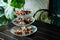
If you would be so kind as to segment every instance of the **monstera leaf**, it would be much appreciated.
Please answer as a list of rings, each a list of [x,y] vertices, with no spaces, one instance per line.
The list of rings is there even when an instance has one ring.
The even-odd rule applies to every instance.
[[[0,12],[0,17],[1,17],[5,14],[3,12]]]
[[[3,11],[5,12],[0,11],[0,27],[2,27],[2,26],[7,24],[8,22],[13,20],[13,19],[17,17],[18,16],[14,15],[14,10],[12,9],[17,8],[22,8],[24,6],[25,2],[25,0],[12,0],[10,4],[11,5],[7,5],[9,6]],[[7,0],[2,0],[6,3],[9,1]],[[12,6],[12,7],[11,8],[11,6]]]
[[[12,7],[10,5],[7,9],[6,7],[5,14],[6,18],[12,20],[17,17],[16,16],[15,14],[14,16],[14,11]]]
[[[4,14],[4,9],[1,5],[0,7],[0,16],[1,18]]]
[[[5,16],[1,16],[3,17],[0,17],[0,28],[2,25],[6,25],[8,22],[8,18],[7,20]]]
[[[3,27],[1,26],[8,24],[6,23],[11,22],[15,17],[16,19],[16,15],[14,15],[14,13],[12,12],[14,12],[12,7],[8,7],[5,11],[5,13],[1,12],[0,13],[1,14],[0,17],[0,27]],[[3,14],[5,15],[2,15]]]

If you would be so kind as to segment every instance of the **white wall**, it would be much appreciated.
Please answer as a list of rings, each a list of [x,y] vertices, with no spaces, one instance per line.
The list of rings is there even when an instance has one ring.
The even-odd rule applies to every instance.
[[[24,8],[27,9],[32,10],[34,14],[37,10],[42,9],[47,9],[48,7],[47,8],[48,4],[48,0],[26,0],[26,2]]]

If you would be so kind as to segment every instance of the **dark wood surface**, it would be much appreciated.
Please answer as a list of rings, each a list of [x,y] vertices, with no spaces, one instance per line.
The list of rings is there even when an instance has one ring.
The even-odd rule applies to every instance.
[[[45,23],[40,21],[36,21],[31,25],[35,25],[38,29],[37,32],[29,36],[25,37],[19,37],[14,35],[9,32],[9,29],[14,26],[16,25],[10,24],[8,25],[8,29],[2,32],[6,34],[19,40],[21,39],[22,40],[28,40],[28,38],[34,40],[60,40],[60,27],[50,24]]]

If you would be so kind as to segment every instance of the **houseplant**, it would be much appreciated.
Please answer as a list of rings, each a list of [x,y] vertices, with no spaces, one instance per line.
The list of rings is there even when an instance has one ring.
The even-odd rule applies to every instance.
[[[4,11],[4,15],[0,17],[1,22],[0,23],[0,28],[8,22],[11,22],[15,17],[16,19],[16,15],[13,15],[15,14],[10,11],[12,13],[8,13],[9,9],[6,14]],[[23,7],[25,3],[25,0],[11,0],[10,4],[8,4],[8,1],[10,0],[3,0],[1,1],[5,1],[3,2],[7,4],[14,9],[17,8],[19,9]]]

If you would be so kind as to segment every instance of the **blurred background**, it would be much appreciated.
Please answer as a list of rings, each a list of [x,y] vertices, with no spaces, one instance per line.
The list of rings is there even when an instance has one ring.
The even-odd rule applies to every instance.
[[[24,9],[26,9],[26,10],[32,10],[32,14],[31,14],[32,16],[36,13],[35,18],[36,20],[40,20],[46,23],[49,23],[49,24],[54,24],[54,25],[60,26],[60,0],[25,0]],[[7,22],[7,21],[5,21],[5,22],[1,23],[2,21],[1,19],[2,19],[2,17],[5,14],[6,18],[10,20],[13,20],[14,16],[13,16],[14,14],[12,14],[13,13],[13,10],[12,10],[13,8],[10,5],[7,4],[10,4],[11,0],[7,0],[7,3],[4,2],[4,0],[0,0],[0,10],[3,9],[1,14],[1,11],[0,11],[0,20],[1,20],[0,25],[4,24],[5,22]],[[36,11],[41,9],[46,9],[50,11],[48,13],[50,16],[48,17],[46,13],[45,12],[41,14],[44,14],[44,15],[40,16],[41,12],[36,13]],[[43,19],[43,16],[47,18]],[[41,17],[42,17],[42,20],[41,20]],[[1,8],[2,6],[3,8]],[[6,11],[7,9],[8,11]],[[3,11],[3,10],[5,10]],[[10,11],[11,11],[11,12]],[[11,15],[12,14],[12,15]],[[46,14],[46,15],[45,14]],[[47,16],[47,17],[46,16]],[[6,19],[5,20],[6,20]],[[4,20],[3,20],[4,21]]]

